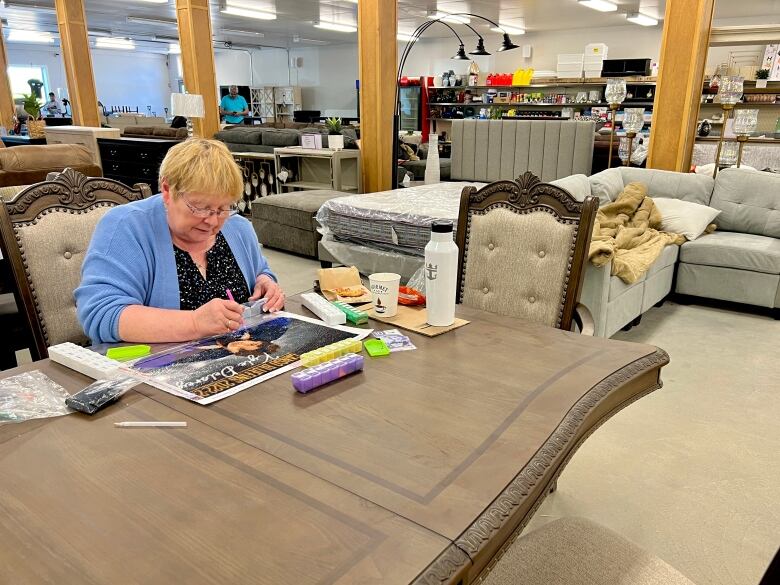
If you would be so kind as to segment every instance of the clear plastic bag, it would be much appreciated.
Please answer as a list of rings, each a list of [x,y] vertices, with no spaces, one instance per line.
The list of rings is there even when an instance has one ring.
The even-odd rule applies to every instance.
[[[6,378],[0,380],[0,425],[11,422],[21,422],[32,419],[60,416],[74,412],[65,405],[65,401],[69,396],[68,392],[62,387],[40,371],[35,370]]]
[[[129,390],[133,387],[141,383],[138,379],[128,376],[110,380],[99,380],[91,384],[73,396],[68,397],[67,402],[68,406],[74,409],[87,414],[93,414],[112,403],[116,401]]]

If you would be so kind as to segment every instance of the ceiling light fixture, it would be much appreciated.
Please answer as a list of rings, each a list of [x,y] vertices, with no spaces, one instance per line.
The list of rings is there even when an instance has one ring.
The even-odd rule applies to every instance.
[[[248,35],[262,38],[266,35],[263,32],[245,30],[235,29],[227,29],[223,28],[220,33],[227,34],[233,34]]]
[[[177,27],[178,25],[176,20],[161,19],[133,16],[126,16],[126,23],[132,23],[153,25],[160,26]]]
[[[95,40],[95,47],[97,48],[131,50],[135,48],[135,44],[132,39],[124,38],[104,37],[100,37]]]
[[[490,30],[494,32],[511,34],[520,35],[526,34],[526,29],[504,24],[499,21],[499,27],[491,27]]]
[[[44,32],[27,30],[9,30],[8,37],[9,42],[43,43],[54,43],[54,38],[52,34],[48,32]]]
[[[53,7],[39,5],[33,4],[25,4],[14,2],[13,3],[5,2],[5,8],[11,8],[15,9],[36,11],[39,12],[56,13],[56,9]]]
[[[263,20],[275,20],[277,17],[276,13],[251,9],[231,5],[227,5],[220,10],[221,13],[234,16],[242,16],[248,18]]]
[[[317,44],[324,45],[331,44],[327,41],[317,40],[315,39],[303,38],[298,35],[293,35],[292,40],[295,43],[302,43]]]
[[[347,33],[353,33],[357,31],[357,27],[353,25],[324,21],[319,21],[314,23],[314,27],[321,29]]]
[[[578,3],[589,8],[602,12],[612,12],[617,11],[618,7],[616,4],[607,0],[578,0]]]
[[[465,16],[449,14],[450,13],[440,12],[435,12],[428,15],[428,18],[434,20],[438,20],[451,23],[462,24],[470,24],[471,20],[469,17]]]
[[[626,14],[626,18],[628,21],[638,25],[645,26],[656,26],[660,22],[656,19],[643,14],[636,12],[638,13],[630,13]]]

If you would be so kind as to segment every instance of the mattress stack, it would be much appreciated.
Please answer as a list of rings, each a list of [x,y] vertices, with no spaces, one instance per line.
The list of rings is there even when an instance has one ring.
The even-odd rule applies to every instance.
[[[348,241],[384,250],[395,251],[420,256],[424,256],[424,248],[430,240],[430,227],[433,220],[442,219],[457,222],[461,192],[465,186],[474,185],[479,188],[481,184],[462,182],[445,182],[434,184],[369,194],[341,197],[325,202],[315,218],[325,229],[327,234],[340,241]]]

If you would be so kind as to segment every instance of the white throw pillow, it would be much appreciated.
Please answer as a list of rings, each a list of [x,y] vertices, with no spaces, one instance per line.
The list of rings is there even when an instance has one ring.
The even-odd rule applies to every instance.
[[[674,198],[657,198],[652,198],[662,217],[661,226],[663,231],[684,235],[689,241],[698,238],[721,211],[710,207]]]

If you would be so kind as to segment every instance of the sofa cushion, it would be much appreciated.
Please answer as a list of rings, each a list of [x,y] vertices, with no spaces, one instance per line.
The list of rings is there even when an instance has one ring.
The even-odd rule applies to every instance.
[[[665,268],[674,265],[679,255],[680,250],[680,246],[674,245],[668,245],[663,250],[659,257],[656,260],[649,268],[646,275],[648,279],[653,275],[659,272]]]
[[[215,133],[214,137],[222,142],[240,144],[246,144],[259,145],[263,144],[262,139],[262,133],[267,130],[265,129],[242,128],[241,127],[223,130]]]
[[[614,201],[623,190],[624,186],[622,175],[618,168],[612,168],[598,173],[589,177],[591,194],[599,199],[599,205],[602,206]]]
[[[649,197],[659,197],[674,198],[709,206],[713,190],[714,180],[709,176],[690,173],[683,173],[668,171],[630,167],[620,167],[624,185],[634,182],[640,182],[646,184]]]
[[[609,301],[613,301],[635,287],[643,287],[648,273],[644,273],[636,282],[630,284],[626,283],[618,276],[610,276],[609,293]]]
[[[0,169],[7,171],[28,171],[63,168],[68,167],[85,167],[94,165],[91,153],[85,146],[76,144],[56,144],[54,145],[26,145],[0,150]]]
[[[263,197],[252,204],[252,217],[256,219],[271,221],[278,224],[291,226],[308,231],[315,231],[318,225],[314,217],[321,206],[326,202],[334,198],[348,195],[349,194],[330,190],[311,190],[305,191],[273,195]]]
[[[780,274],[780,240],[764,236],[731,232],[717,232],[704,236],[694,241],[683,244],[680,254],[680,261],[684,263],[733,268],[773,274]]]
[[[589,180],[587,176],[582,174],[577,174],[557,180],[551,181],[550,184],[555,185],[565,190],[573,196],[578,201],[584,201],[585,198],[591,194],[591,188]]]
[[[737,232],[780,238],[780,175],[771,173],[733,168],[727,168],[719,173],[716,181],[711,205],[722,210],[717,222],[720,229]]]
[[[124,128],[121,132],[122,136],[149,136],[153,134],[155,128],[151,126],[143,126],[131,125]]]
[[[288,129],[265,129],[262,134],[262,144],[265,146],[279,147],[296,146],[299,144],[300,131]]]
[[[170,138],[182,138],[187,136],[187,128],[155,127],[152,134],[155,136]]]

